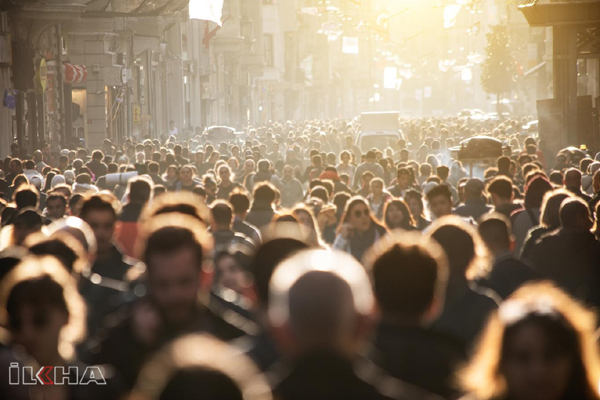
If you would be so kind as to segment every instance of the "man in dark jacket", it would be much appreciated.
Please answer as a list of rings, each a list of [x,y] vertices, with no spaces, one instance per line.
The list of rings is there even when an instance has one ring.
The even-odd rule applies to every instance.
[[[484,184],[479,178],[470,178],[465,185],[465,203],[454,210],[455,214],[466,218],[470,217],[477,221],[482,216],[493,209],[485,203],[483,199]]]
[[[531,258],[534,269],[544,278],[550,279],[569,293],[578,299],[596,307],[600,306],[600,293],[598,286],[600,279],[600,243],[590,231],[593,224],[588,207],[581,199],[567,199],[562,204],[560,210],[560,217],[561,225],[560,229],[542,238],[533,248],[531,252]]]
[[[373,342],[373,350],[370,355],[373,361],[395,377],[449,399],[458,398],[461,394],[454,386],[454,372],[459,365],[467,360],[467,355],[460,341],[451,336],[432,329],[428,324],[436,318],[443,306],[445,289],[447,282],[448,268],[443,256],[443,250],[433,241],[415,236],[409,237],[403,234],[402,239],[398,236],[391,236],[384,239],[371,256],[370,269],[373,275],[375,295],[382,315]]]
[[[211,206],[211,210],[210,231],[213,237],[216,251],[226,251],[234,244],[243,245],[248,250],[253,252],[255,249],[255,244],[248,237],[241,233],[235,232],[232,230],[233,218],[233,211],[231,205],[227,202],[223,200],[216,200]]]
[[[513,243],[511,232],[510,221],[503,215],[496,212],[485,217],[478,227],[480,235],[494,260],[492,269],[488,275],[478,283],[483,286],[491,289],[503,299],[507,298],[517,289],[526,282],[537,278],[537,276],[529,266],[514,258],[512,254],[511,243]]]
[[[95,364],[110,364],[114,369],[127,389],[132,387],[142,366],[152,354],[165,344],[177,337],[191,332],[205,332],[223,340],[230,340],[242,336],[244,332],[230,325],[197,300],[206,297],[206,293],[200,293],[201,268],[208,242],[203,226],[192,218],[180,218],[167,214],[156,219],[143,246],[142,259],[146,266],[147,288],[148,295],[134,302],[125,313],[119,313],[121,320],[115,325],[88,342],[88,350],[83,353],[84,362]]]
[[[269,314],[282,350],[290,363],[288,368],[278,370],[280,378],[274,389],[276,397],[285,400],[342,400],[351,399],[355,400],[414,399],[434,398],[430,394],[404,382],[396,381],[369,362],[356,362],[357,352],[369,333],[366,322],[371,318],[374,300],[368,277],[363,267],[348,254],[323,250],[304,250],[280,263],[273,274],[270,285]],[[388,397],[380,391],[383,381],[393,397]],[[327,265],[331,270],[319,269]]]
[[[246,218],[246,222],[250,223],[260,229],[264,227],[270,223],[275,215],[276,214],[273,208],[273,204],[275,201],[276,194],[275,189],[271,184],[264,182],[259,184],[258,184],[254,191],[254,200],[250,210]]]
[[[97,181],[101,177],[107,174],[108,168],[106,164],[102,162],[104,158],[104,154],[99,150],[95,150],[92,154],[92,160],[86,164],[86,165],[94,175],[94,181]]]
[[[232,228],[234,232],[243,234],[249,238],[258,246],[261,242],[261,238],[260,231],[254,226],[246,222],[244,222],[251,204],[248,195],[244,192],[235,192],[230,195],[229,200],[234,212],[234,220]]]
[[[489,192],[496,212],[504,215],[505,217],[510,218],[511,214],[515,211],[523,209],[522,205],[513,202],[514,195],[512,182],[508,177],[500,176],[493,179],[487,188],[488,194]]]

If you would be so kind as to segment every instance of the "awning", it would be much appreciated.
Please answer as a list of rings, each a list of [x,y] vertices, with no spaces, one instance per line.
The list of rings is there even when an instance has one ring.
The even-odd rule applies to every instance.
[[[537,72],[544,66],[546,65],[546,63],[545,61],[541,63],[530,69],[523,74],[524,76],[528,76]]]

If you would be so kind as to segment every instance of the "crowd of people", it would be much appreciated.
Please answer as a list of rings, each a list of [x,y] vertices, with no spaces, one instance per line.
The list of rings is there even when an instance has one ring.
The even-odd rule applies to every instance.
[[[232,399],[330,400],[341,399],[600,400],[600,364],[597,329],[600,300],[600,155],[571,147],[549,155],[536,134],[521,132],[527,120],[509,119],[500,121],[451,118],[401,120],[402,137],[383,148],[357,148],[358,126],[355,121],[317,121],[273,123],[232,138],[209,137],[206,132],[188,138],[180,134],[115,143],[108,139],[93,152],[75,145],[56,151],[46,144],[31,154],[14,142],[0,172],[0,399]],[[501,139],[511,150],[491,163],[480,163],[472,177],[449,148],[477,134]],[[11,384],[11,368],[24,367],[23,375],[49,366],[84,372],[86,366],[99,367],[92,383],[76,385]]]

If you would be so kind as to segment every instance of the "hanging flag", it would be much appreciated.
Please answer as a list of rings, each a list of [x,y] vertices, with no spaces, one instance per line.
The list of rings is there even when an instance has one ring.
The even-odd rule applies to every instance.
[[[221,26],[222,24],[221,17],[222,19],[223,0],[190,0],[189,7],[189,18],[202,20],[211,21]]]

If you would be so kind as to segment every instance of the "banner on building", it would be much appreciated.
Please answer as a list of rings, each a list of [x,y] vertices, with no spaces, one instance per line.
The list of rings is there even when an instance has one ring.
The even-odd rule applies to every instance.
[[[208,21],[212,21],[222,27],[221,17],[222,19],[223,0],[190,0],[189,5],[189,19],[196,19]]]

